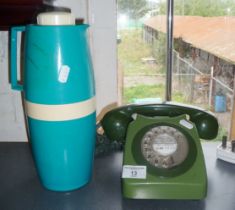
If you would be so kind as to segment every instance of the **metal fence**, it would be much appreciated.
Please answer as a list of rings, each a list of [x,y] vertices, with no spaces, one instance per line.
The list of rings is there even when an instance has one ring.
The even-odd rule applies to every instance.
[[[215,96],[219,94],[224,95],[226,99],[226,109],[231,110],[232,99],[233,93],[233,89],[227,84],[222,81],[218,78],[214,76],[213,67],[207,71],[203,71],[195,67],[188,61],[180,57],[178,52],[174,51],[173,64],[173,93],[174,95],[174,90],[179,91],[184,96],[185,102],[194,105],[198,105],[207,109],[214,110],[215,100]]]

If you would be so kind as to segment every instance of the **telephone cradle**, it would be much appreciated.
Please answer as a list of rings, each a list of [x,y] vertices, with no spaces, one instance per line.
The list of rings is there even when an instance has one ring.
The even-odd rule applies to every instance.
[[[200,138],[207,139],[212,139],[216,137],[218,132],[218,123],[216,118],[209,112],[193,107],[182,105],[164,103],[166,104],[138,105],[129,105],[117,108],[107,113],[101,121],[102,126],[108,138],[113,141],[122,141],[124,145],[124,152],[122,178],[122,192],[124,197],[134,199],[203,199],[207,193],[207,177],[205,163]]]

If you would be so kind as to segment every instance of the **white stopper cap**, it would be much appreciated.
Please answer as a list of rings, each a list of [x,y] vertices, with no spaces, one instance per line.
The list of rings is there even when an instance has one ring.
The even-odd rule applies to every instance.
[[[38,25],[75,25],[75,18],[71,13],[65,12],[46,12],[44,13],[40,13],[37,17],[37,21]]]

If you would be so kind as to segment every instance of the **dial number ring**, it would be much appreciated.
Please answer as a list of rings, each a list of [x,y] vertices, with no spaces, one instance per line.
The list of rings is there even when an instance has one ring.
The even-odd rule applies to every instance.
[[[170,126],[156,126],[147,131],[143,137],[141,141],[141,151],[145,159],[153,166],[159,168],[171,168],[180,164],[186,159],[188,154],[189,148],[188,142],[184,134],[178,130]]]

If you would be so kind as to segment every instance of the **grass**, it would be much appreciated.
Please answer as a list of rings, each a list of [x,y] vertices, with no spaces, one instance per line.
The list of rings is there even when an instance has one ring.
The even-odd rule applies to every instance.
[[[124,77],[126,76],[151,75],[155,75],[160,72],[160,68],[157,64],[150,65],[142,62],[142,58],[148,57],[152,57],[152,48],[143,41],[142,36],[142,31],[143,30],[139,29],[131,30],[122,30],[118,32],[121,38],[121,42],[118,46],[118,58],[119,64],[123,70]],[[151,98],[155,97],[164,99],[165,89],[164,85],[160,84],[153,85],[145,84],[143,80],[143,84],[131,87],[124,87],[123,96],[123,102],[124,104],[133,102],[133,99],[147,98]]]
[[[147,65],[143,63],[142,63],[141,59],[145,57],[152,57],[152,51],[150,47],[146,44],[143,42],[142,37],[141,35],[142,31],[141,29],[138,29],[134,30],[123,30],[119,32],[121,38],[121,42],[118,46],[118,59],[120,64],[124,70],[124,76],[137,75],[152,75],[157,73],[156,65]]]
[[[153,65],[149,65],[141,61],[142,58],[147,57],[152,57],[153,55],[152,48],[143,41],[142,36],[142,29],[133,29],[131,30],[122,30],[118,32],[121,38],[121,42],[118,46],[118,59],[124,71],[124,76],[153,75],[160,74],[164,72],[162,65],[157,64]],[[141,98],[155,98],[153,97],[164,99],[165,97],[165,85],[160,84],[152,85],[144,84],[144,80],[142,84],[132,87],[124,88],[123,99],[123,103],[130,103],[136,98],[140,99]],[[178,91],[174,91],[173,98],[174,101],[183,103],[187,103],[186,99],[183,94]]]
[[[143,84],[132,87],[129,87],[124,89],[124,103],[132,103],[133,101],[133,99],[150,98],[156,97],[157,98],[163,98],[164,94],[163,89],[164,91],[164,86],[160,84],[161,85],[146,85]]]
[[[146,85],[142,84],[133,87],[129,87],[124,89],[124,103],[132,103],[134,98],[135,99],[138,98],[138,99],[145,98],[159,98],[164,99],[165,95],[165,86],[161,84],[157,85]],[[181,102],[182,103],[186,103],[185,99],[182,93],[178,92],[175,91],[173,98],[173,101]]]

